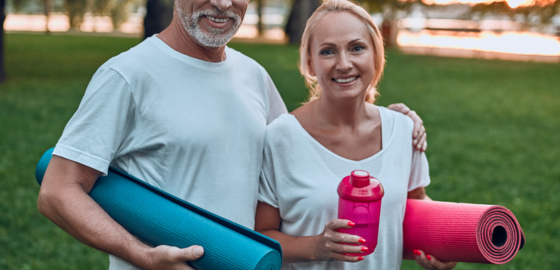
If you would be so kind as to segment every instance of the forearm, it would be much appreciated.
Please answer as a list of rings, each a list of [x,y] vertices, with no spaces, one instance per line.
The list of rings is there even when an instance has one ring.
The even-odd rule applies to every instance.
[[[148,268],[151,248],[144,244],[133,236],[121,226],[112,219],[84,190],[80,184],[74,185],[53,187],[43,186],[41,190],[38,202],[40,212],[56,224],[74,237],[87,245],[107,253],[112,254],[143,268]]]
[[[264,234],[276,240],[281,244],[283,253],[283,262],[286,263],[307,262],[317,260],[316,256],[314,253],[315,248],[313,242],[315,236],[300,237],[296,237],[288,235],[277,230],[268,230],[266,231],[261,231],[260,233]]]
[[[427,200],[431,201],[432,199],[426,194],[425,189],[424,187],[420,187],[408,192],[407,198],[410,199]]]

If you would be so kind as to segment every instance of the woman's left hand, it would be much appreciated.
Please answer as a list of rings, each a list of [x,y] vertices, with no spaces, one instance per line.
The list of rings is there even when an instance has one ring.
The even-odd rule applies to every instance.
[[[456,268],[457,262],[442,262],[438,260],[434,257],[430,255],[425,255],[423,251],[419,250],[414,250],[415,258],[416,262],[421,266],[426,269],[433,270],[448,270]]]
[[[400,112],[408,116],[412,119],[414,123],[413,136],[413,147],[417,150],[425,152],[427,147],[427,134],[426,134],[422,119],[417,115],[415,111],[410,110],[407,106],[402,103],[394,104],[388,106],[387,108],[396,111]]]

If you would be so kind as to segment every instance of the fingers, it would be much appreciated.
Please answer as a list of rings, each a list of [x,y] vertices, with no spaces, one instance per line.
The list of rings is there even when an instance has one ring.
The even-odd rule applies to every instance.
[[[326,224],[326,229],[324,234],[325,238],[332,242],[338,243],[361,244],[365,243],[365,239],[359,236],[345,233],[341,233],[337,232],[338,229],[345,228],[351,228],[356,225],[348,220],[339,219],[335,219]]]
[[[432,268],[431,264],[422,251],[418,250],[414,250],[415,258],[416,262],[425,269],[434,269],[436,268]]]
[[[418,151],[425,151],[425,148],[423,147],[427,147],[427,142],[426,144],[427,138],[427,134],[425,133],[423,133],[422,138],[421,136],[419,140],[414,140],[413,141],[414,144],[414,141],[418,141],[417,142],[414,146]]]
[[[345,254],[346,253],[361,253],[366,252],[368,248],[364,246],[360,245],[350,245],[331,241],[326,243],[327,248],[328,250],[333,252]]]
[[[181,249],[174,247],[173,246],[170,250],[170,257],[172,261],[177,262],[191,261],[199,258],[204,254],[204,250],[202,247],[198,246],[192,246],[187,248]]]
[[[454,269],[457,264],[457,262],[442,262],[438,260],[434,257],[430,255],[425,255],[423,251],[419,250],[414,250],[415,258],[417,263],[421,266],[426,269],[437,270],[447,270]]]
[[[413,121],[414,122],[413,137],[415,139],[416,139],[422,134],[423,130],[423,120],[419,117],[415,111],[411,111],[405,115],[409,116]]]
[[[361,256],[350,256],[334,252],[332,252],[331,251],[330,256],[332,259],[333,260],[337,260],[349,262],[358,262],[363,260],[365,258]]]
[[[356,225],[355,224],[355,223],[349,220],[341,219],[334,219],[332,220],[326,224],[326,227],[331,230],[335,231],[342,228],[351,228]]]
[[[457,262],[442,262],[438,260],[433,256],[428,255],[425,257],[430,256],[431,260],[430,261],[432,266],[436,267],[436,269],[441,270],[447,270],[454,269],[457,264]]]
[[[396,104],[392,104],[388,106],[388,110],[389,109],[400,112],[404,114],[407,114],[411,111],[410,110],[407,106],[402,103],[398,103]]]

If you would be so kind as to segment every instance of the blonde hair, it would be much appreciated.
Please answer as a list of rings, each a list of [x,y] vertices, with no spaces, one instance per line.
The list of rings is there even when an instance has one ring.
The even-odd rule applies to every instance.
[[[373,41],[374,65],[374,78],[368,87],[365,101],[373,103],[378,94],[376,86],[382,76],[385,60],[383,41],[380,31],[375,25],[370,14],[363,8],[356,4],[346,0],[326,0],[312,15],[307,22],[302,36],[302,40],[300,50],[300,62],[299,69],[305,80],[306,85],[310,90],[309,101],[316,99],[320,96],[322,91],[316,77],[310,74],[308,61],[309,57],[312,33],[318,22],[325,14],[332,12],[347,12],[356,16],[364,22]]]

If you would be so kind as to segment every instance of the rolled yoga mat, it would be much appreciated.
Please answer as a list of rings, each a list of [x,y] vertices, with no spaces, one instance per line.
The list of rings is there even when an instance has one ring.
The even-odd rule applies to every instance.
[[[422,250],[425,254],[434,256],[439,260],[449,262],[465,262],[495,264],[504,264],[512,260],[524,244],[525,238],[519,223],[511,211],[502,206],[443,202],[408,199],[403,226],[403,259],[414,260],[413,250]]]
[[[183,248],[193,245],[201,245],[205,251],[203,256],[197,260],[188,263],[198,270],[269,270],[280,269],[282,261],[282,253],[280,244],[274,240],[202,209],[148,184],[118,169],[110,168],[107,176],[98,178],[93,188],[89,194],[113,219],[134,235],[154,246],[163,244]],[[46,169],[52,157],[53,148],[44,153],[37,166],[36,173],[36,179],[40,185]]]

